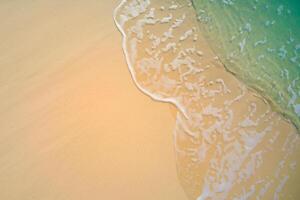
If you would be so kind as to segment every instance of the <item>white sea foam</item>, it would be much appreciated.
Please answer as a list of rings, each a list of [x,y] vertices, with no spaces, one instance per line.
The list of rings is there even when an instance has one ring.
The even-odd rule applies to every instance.
[[[127,63],[133,79],[140,90],[155,100],[174,104],[178,110],[174,139],[179,176],[186,193],[194,199],[226,199],[230,197],[237,199],[254,197],[263,198],[269,187],[275,187],[275,182],[288,175],[289,171],[285,170],[286,166],[296,165],[294,161],[290,159],[300,144],[300,139],[292,125],[283,130],[279,128],[287,123],[277,113],[273,112],[267,102],[257,94],[251,91],[231,74],[228,73],[198,33],[197,21],[189,2],[185,1],[174,2],[170,1],[130,0],[124,1],[115,9],[114,16],[116,24],[123,36],[123,47]],[[272,169],[265,171],[268,159],[274,153],[279,155],[271,161],[277,164]],[[286,179],[284,183],[280,183],[274,196],[278,196],[290,179]],[[240,42],[240,50],[244,52],[246,44],[246,38]],[[256,41],[255,46],[265,44],[268,40]],[[288,135],[284,143],[279,140],[284,133]],[[246,24],[245,29],[250,32],[251,24]],[[255,173],[266,174],[260,177],[253,177]],[[222,1],[228,5],[232,5],[234,1]],[[289,89],[293,90],[292,84]]]

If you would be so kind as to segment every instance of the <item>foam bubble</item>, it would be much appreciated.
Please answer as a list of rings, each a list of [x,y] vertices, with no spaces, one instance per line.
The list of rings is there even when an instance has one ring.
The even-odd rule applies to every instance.
[[[295,128],[277,113],[273,111],[268,102],[258,94],[247,87],[232,74],[228,72],[200,33],[196,16],[188,1],[164,1],[128,0],[122,2],[115,11],[115,21],[123,36],[123,47],[131,74],[139,89],[154,99],[160,101],[173,103],[177,107],[178,111],[174,133],[174,142],[179,179],[185,191],[190,199],[212,199],[265,198],[282,194],[284,186],[292,183],[297,177],[292,174],[297,172],[289,166],[294,164],[299,152],[300,140]],[[233,1],[222,1],[229,6],[233,6]],[[241,51],[246,49],[246,40],[241,45]],[[282,183],[281,179],[286,176],[292,177]],[[246,25],[246,29],[250,32],[251,26]],[[279,188],[275,193],[275,188]]]

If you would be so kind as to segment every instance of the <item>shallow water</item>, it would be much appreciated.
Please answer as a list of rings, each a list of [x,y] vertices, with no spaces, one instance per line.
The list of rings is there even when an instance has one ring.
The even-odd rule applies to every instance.
[[[215,53],[220,57],[227,69],[235,74],[245,83],[258,91],[274,105],[274,108],[282,113],[288,118],[300,129],[300,23],[300,1],[296,0],[250,0],[246,1],[238,0],[193,0],[194,6],[197,12],[202,32],[208,40]]]
[[[173,103],[178,110],[176,124],[174,131],[174,143],[179,180],[187,195],[191,200],[200,199],[273,199],[295,199],[299,194],[296,183],[300,181],[299,171],[297,165],[300,156],[300,138],[294,125],[277,113],[266,99],[231,73],[226,70],[221,57],[216,54],[207,38],[203,37],[194,9],[190,1],[146,0],[123,1],[115,11],[114,15],[116,23],[123,36],[123,48],[132,77],[139,89],[157,101]]]

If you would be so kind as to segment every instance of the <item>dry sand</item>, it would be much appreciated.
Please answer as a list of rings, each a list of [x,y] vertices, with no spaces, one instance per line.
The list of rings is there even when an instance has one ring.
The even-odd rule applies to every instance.
[[[115,0],[63,1],[28,1],[17,0],[13,1],[1,1],[0,6],[1,39],[0,52],[0,200],[33,200],[37,199],[50,200],[90,199],[117,200],[121,199],[140,200],[184,200],[185,197],[177,179],[172,142],[172,133],[175,120],[166,104],[154,102],[138,90],[133,83],[125,62],[121,47],[121,36],[114,25],[112,17],[113,10],[119,2]]]

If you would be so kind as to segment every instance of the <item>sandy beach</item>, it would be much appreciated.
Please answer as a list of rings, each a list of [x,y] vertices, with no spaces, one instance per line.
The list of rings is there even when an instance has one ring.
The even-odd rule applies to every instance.
[[[119,2],[106,0],[74,1],[27,1],[18,0],[14,1],[1,1],[0,6],[1,36],[0,56],[0,199],[11,200],[31,200],[40,199],[47,200],[94,199],[117,200],[121,199],[142,200],[182,200],[186,199],[177,179],[172,137],[175,119],[167,104],[155,102],[138,90],[134,84],[128,71],[121,47],[121,36],[113,23],[112,12]]]
[[[28,1],[17,0],[0,2],[1,39],[0,48],[0,200],[79,200],[84,199],[123,200],[147,200],[228,199],[252,197],[256,199],[292,199],[299,196],[299,137],[292,123],[273,110],[265,99],[226,70],[205,39],[198,30],[198,23],[192,6],[185,1],[163,1],[153,0],[146,13],[138,9],[142,4],[131,4],[131,9],[123,5],[115,15],[118,29],[113,18],[113,10],[122,2],[117,0],[61,1]],[[142,92],[141,87],[160,100],[169,96],[179,102],[177,108],[169,104],[153,100]],[[183,73],[175,74],[176,61],[197,66],[192,71],[182,67]],[[166,63],[164,70],[153,70],[158,57]],[[124,48],[130,59],[125,59],[121,39],[126,37]],[[129,60],[132,64],[131,69],[137,74],[133,77],[128,68]],[[184,117],[179,110],[187,113],[188,118]],[[181,89],[174,88],[180,84]],[[166,34],[160,38],[155,36]]]

